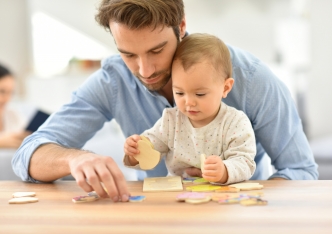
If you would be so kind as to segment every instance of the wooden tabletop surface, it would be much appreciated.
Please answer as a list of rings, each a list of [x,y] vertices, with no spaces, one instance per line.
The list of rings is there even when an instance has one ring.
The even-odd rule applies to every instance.
[[[267,206],[242,206],[238,204],[228,205],[220,205],[214,202],[196,205],[175,201],[178,192],[142,193],[142,182],[127,182],[132,195],[146,195],[146,200],[139,203],[114,203],[109,199],[102,199],[94,202],[77,204],[73,203],[71,199],[76,196],[87,194],[73,181],[61,181],[50,184],[34,184],[15,181],[0,181],[0,233],[127,233],[199,233],[203,234],[214,233],[302,233],[312,233],[316,234],[327,233],[332,233],[332,181],[254,181],[264,185],[263,198],[269,201]],[[36,192],[39,202],[26,204],[8,204],[14,192],[23,192],[25,191]]]

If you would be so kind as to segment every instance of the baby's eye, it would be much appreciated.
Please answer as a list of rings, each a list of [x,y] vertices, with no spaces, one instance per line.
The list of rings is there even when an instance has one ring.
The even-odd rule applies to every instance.
[[[202,96],[204,96],[206,95],[202,93],[199,93],[195,95],[200,97]]]
[[[176,95],[182,96],[184,94],[181,92],[175,92]]]

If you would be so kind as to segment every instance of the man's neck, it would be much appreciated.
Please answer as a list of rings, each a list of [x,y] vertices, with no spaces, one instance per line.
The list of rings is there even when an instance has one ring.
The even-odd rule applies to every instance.
[[[172,88],[172,80],[170,79],[166,85],[160,90],[157,92],[161,95],[165,97],[172,106],[174,105],[174,102]]]

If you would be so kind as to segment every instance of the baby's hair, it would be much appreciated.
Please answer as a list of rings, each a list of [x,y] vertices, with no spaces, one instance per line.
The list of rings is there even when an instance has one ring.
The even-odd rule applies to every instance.
[[[207,61],[215,68],[217,73],[221,75],[221,78],[228,78],[232,77],[232,65],[231,60],[230,53],[227,47],[224,42],[217,37],[209,34],[199,33],[195,33],[187,36],[182,40],[177,49],[174,56],[174,61],[179,60],[182,66],[185,71],[195,64],[205,61]]]

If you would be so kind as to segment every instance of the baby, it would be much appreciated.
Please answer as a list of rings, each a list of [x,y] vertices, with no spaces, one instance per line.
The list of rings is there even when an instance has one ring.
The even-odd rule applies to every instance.
[[[151,129],[146,130],[142,133],[153,145],[155,150],[166,156],[165,160],[169,174],[187,177],[185,170],[190,167],[201,168],[201,154],[207,155],[202,168],[202,177],[211,182],[226,184],[234,183],[250,179],[254,172],[256,167],[254,160],[256,153],[256,146],[254,133],[249,119],[243,112],[222,103],[222,99],[227,97],[234,83],[230,53],[226,45],[217,37],[206,34],[191,34],[183,39],[179,45],[175,54],[172,66],[172,87],[176,107],[164,109],[162,116]],[[126,139],[124,147],[125,154],[124,164],[129,167],[140,169],[139,162],[134,158],[139,152],[137,142],[142,138],[138,135],[132,135]]]

